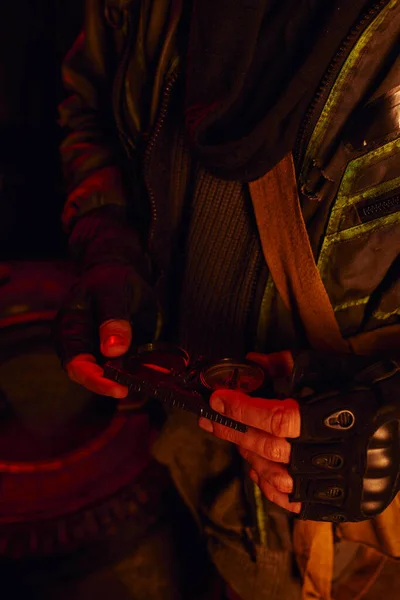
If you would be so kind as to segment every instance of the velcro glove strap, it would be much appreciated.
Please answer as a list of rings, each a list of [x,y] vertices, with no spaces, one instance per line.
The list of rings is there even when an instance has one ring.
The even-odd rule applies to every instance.
[[[400,367],[395,361],[387,360],[376,362],[364,358],[307,353],[299,356],[295,364],[292,394],[299,402],[301,415],[301,436],[292,440],[292,450],[289,471],[294,481],[294,488],[289,500],[302,503],[301,519],[338,522],[366,520],[382,512],[394,498],[399,486],[400,444],[399,430],[400,410]]]

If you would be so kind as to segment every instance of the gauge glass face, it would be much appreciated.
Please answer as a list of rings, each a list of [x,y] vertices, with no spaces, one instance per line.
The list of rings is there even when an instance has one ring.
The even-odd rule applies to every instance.
[[[178,347],[161,344],[153,344],[139,348],[139,351],[137,355],[133,357],[133,360],[138,360],[147,367],[157,371],[166,373],[175,372],[179,373],[185,370],[189,361],[189,358],[186,352]]]
[[[252,393],[261,387],[264,382],[264,373],[261,367],[245,363],[232,361],[227,361],[216,364],[204,370],[201,374],[201,382],[207,387],[213,390],[224,389],[235,389],[247,393]]]

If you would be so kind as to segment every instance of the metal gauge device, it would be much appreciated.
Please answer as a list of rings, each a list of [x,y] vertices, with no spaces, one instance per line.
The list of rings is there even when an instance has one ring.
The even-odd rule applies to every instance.
[[[142,394],[159,400],[171,408],[180,408],[241,432],[247,431],[246,425],[222,415],[211,408],[209,402],[210,394],[219,389],[230,389],[239,390],[250,395],[263,394],[268,384],[266,373],[258,364],[248,360],[237,360],[229,358],[213,361],[200,358],[192,363],[188,354],[183,348],[163,343],[157,343],[138,347],[125,357],[108,361],[104,368],[104,377],[129,387],[129,395]]]
[[[225,358],[202,369],[200,373],[200,381],[205,387],[214,391],[220,389],[235,389],[250,394],[262,389],[265,383],[265,372],[260,366],[249,360],[237,361],[229,358]]]

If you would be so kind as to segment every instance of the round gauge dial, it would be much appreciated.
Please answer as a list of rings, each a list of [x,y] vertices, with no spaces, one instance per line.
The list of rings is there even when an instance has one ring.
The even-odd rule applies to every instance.
[[[158,342],[137,347],[131,358],[134,361],[139,360],[141,364],[156,371],[162,372],[166,374],[172,372],[180,373],[185,370],[189,363],[189,356],[186,351],[177,346],[172,345],[165,343]]]
[[[263,386],[265,378],[265,374],[262,368],[258,365],[249,361],[237,361],[230,359],[225,359],[206,368],[201,372],[200,379],[202,384],[208,388],[213,390],[224,389],[232,389],[239,390],[245,393],[252,393]]]

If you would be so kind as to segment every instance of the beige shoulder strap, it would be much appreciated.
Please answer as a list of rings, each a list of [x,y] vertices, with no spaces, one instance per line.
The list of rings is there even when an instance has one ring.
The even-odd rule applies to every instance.
[[[249,184],[264,255],[276,287],[287,308],[301,319],[311,346],[315,349],[323,351],[370,353],[389,346],[400,352],[400,329],[399,325],[384,327],[379,336],[374,332],[361,334],[346,341],[342,337],[332,307],[315,262],[301,211],[292,154],[288,154],[275,168],[259,180]],[[296,521],[294,531],[294,548],[303,576],[302,599],[307,600],[318,598],[322,600],[332,600],[332,579],[334,560],[332,524],[307,521]],[[400,549],[399,527],[395,528],[398,519],[400,500],[400,493],[393,503],[376,519],[359,523],[346,523],[340,526],[338,533],[346,539],[376,547],[364,549],[362,564],[350,583],[365,591],[372,584],[385,561],[382,552],[399,557]],[[336,600],[349,597],[341,590],[334,594]]]
[[[285,156],[277,166],[260,179],[249,184],[254,209],[264,255],[277,290],[286,306],[292,314],[297,314],[303,325],[311,347],[323,351],[349,352],[349,345],[342,337],[327,293],[320,276],[313,255],[300,206],[293,160],[291,152]]]

